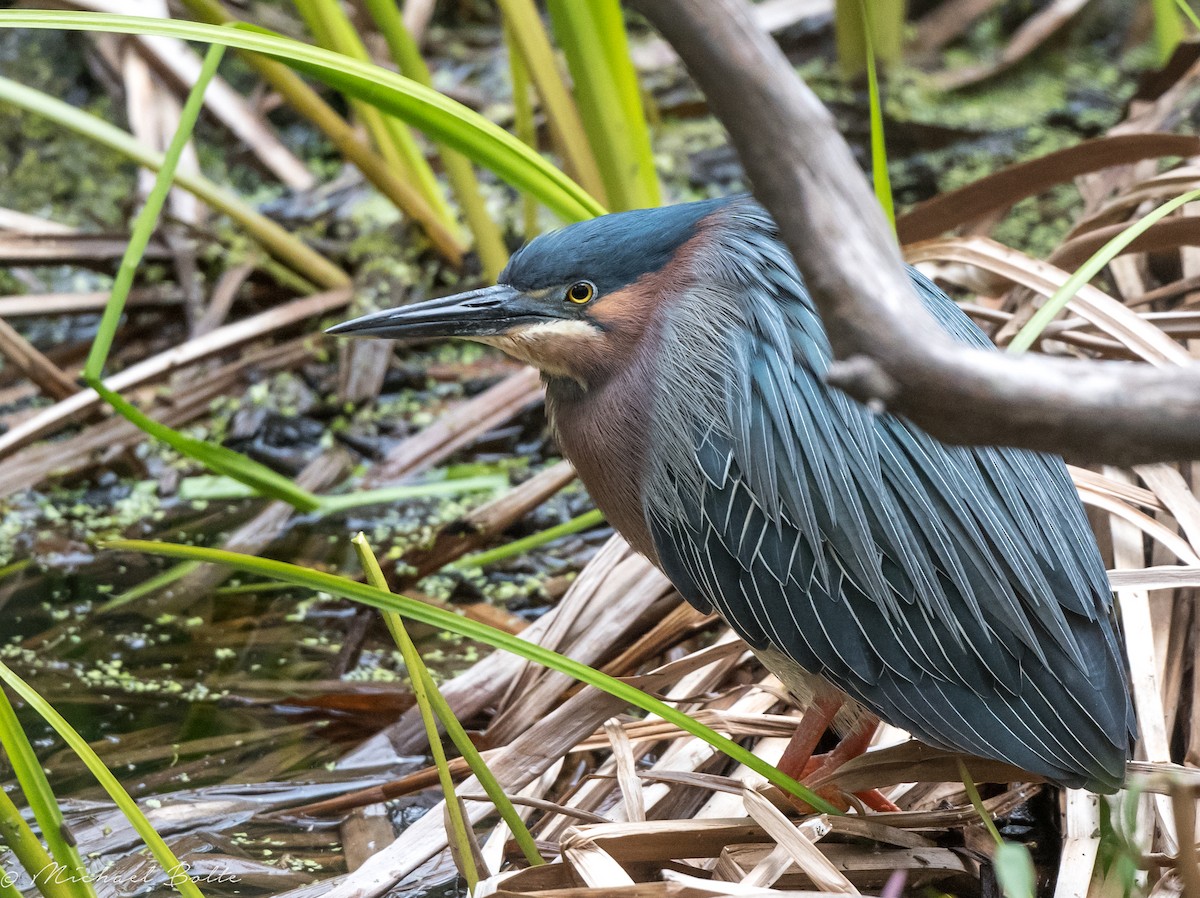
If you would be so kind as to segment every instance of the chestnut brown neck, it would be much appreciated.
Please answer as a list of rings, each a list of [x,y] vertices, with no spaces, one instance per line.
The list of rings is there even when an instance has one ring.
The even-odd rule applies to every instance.
[[[606,380],[585,390],[576,380],[559,377],[547,378],[547,411],[562,452],[572,463],[592,498],[614,528],[639,552],[655,561],[656,555],[644,516],[641,493],[650,449],[652,403],[648,398],[654,388],[654,373],[648,364],[634,363],[611,375]]]

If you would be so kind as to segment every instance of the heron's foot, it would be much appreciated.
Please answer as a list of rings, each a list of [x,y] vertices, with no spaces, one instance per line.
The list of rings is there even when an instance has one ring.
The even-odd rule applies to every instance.
[[[877,788],[853,793],[869,809],[876,812],[898,812],[902,810]]]
[[[871,789],[851,793],[864,807],[876,812],[896,812],[902,810],[878,789]],[[794,777],[804,785],[811,787],[811,783],[831,771],[841,763],[830,765],[830,757],[834,752],[812,757],[800,777]],[[847,793],[833,785],[828,785],[814,790],[817,795],[844,811],[849,810],[853,802]],[[813,808],[801,799],[788,796],[788,801],[799,812],[807,814],[813,812]]]
[[[881,813],[901,811],[901,809],[876,788],[848,794],[832,785],[815,790],[817,795],[823,798],[842,811],[848,811],[856,802],[872,811]],[[788,800],[793,807],[802,814],[811,814],[815,810],[803,800],[789,796]],[[858,801],[853,801],[851,796]]]
[[[823,755],[815,756],[811,753],[840,706],[841,701],[817,699],[805,713],[778,766],[781,771],[807,786],[827,777],[848,761],[862,754],[867,750],[878,726],[878,720],[872,716],[862,718],[833,750]],[[898,807],[876,788],[853,793],[867,808],[880,812],[899,811]],[[844,792],[831,785],[815,791],[819,795],[845,811],[850,807],[851,801]],[[788,798],[799,811],[810,813],[813,809],[800,799]]]

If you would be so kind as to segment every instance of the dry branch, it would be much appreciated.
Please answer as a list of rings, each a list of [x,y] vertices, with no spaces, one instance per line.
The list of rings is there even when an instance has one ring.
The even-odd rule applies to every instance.
[[[64,439],[38,442],[5,456],[0,468],[0,499],[39,485],[49,478],[77,475],[87,467],[110,465],[131,446],[145,438],[145,433],[124,418],[113,416]],[[312,355],[304,337],[277,345],[245,353],[238,360],[208,372],[202,381],[189,387],[185,395],[158,402],[147,409],[148,414],[165,425],[178,428],[210,411],[212,400],[233,390],[245,380],[246,370],[252,367],[262,375],[295,366]]]
[[[897,233],[903,244],[934,238],[948,230],[1009,207],[1020,200],[1043,192],[1081,175],[1120,165],[1167,156],[1190,156],[1200,153],[1200,140],[1193,136],[1153,132],[1097,138],[1006,167],[957,189],[934,196],[896,218]]]
[[[1039,47],[1086,5],[1087,0],[1054,0],[1047,6],[1026,20],[1008,42],[996,59],[990,62],[946,73],[938,80],[939,86],[947,90],[969,86],[1008,69],[1015,65]]]
[[[78,388],[71,378],[4,320],[0,318],[0,355],[24,374],[48,396],[56,400],[64,399],[74,394]]]
[[[111,295],[107,290],[93,292],[25,294],[0,297],[0,318],[98,313],[103,310]],[[154,306],[177,306],[181,299],[181,291],[169,285],[164,287],[134,289],[130,292],[126,304],[127,308]]]
[[[861,401],[885,405],[946,442],[1013,445],[1062,453],[1074,459],[1128,463],[1200,457],[1200,366],[1165,370],[1135,364],[1008,357],[999,353],[969,349],[951,340],[914,297],[881,211],[827,110],[797,76],[775,43],[755,26],[747,4],[739,0],[699,3],[688,0],[634,0],[633,4],[672,43],[727,128],[758,196],[774,217],[813,294],[838,358],[827,379]]]
[[[107,379],[106,384],[111,390],[120,391],[160,378],[173,371],[295,324],[307,318],[325,314],[345,305],[351,297],[350,288],[341,288],[300,299],[215,330],[204,336],[141,361]],[[0,436],[0,457],[4,457],[36,440],[51,434],[63,426],[79,419],[101,405],[100,396],[88,388],[80,391],[48,408]]]

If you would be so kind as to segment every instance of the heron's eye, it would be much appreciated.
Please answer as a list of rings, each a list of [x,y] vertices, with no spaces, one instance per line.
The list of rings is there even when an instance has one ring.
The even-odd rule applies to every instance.
[[[566,292],[566,298],[571,302],[575,304],[582,305],[588,303],[594,296],[595,292],[595,288],[593,284],[587,281],[580,281],[571,285]]]

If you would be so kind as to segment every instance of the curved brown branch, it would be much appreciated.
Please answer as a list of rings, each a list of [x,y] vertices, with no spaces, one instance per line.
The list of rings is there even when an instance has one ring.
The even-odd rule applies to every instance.
[[[1010,356],[966,348],[952,341],[925,311],[909,287],[896,245],[879,207],[826,109],[795,73],[775,43],[755,25],[745,0],[630,0],[677,50],[729,132],[759,199],[773,215],[812,292],[838,358],[827,379],[862,402],[885,405],[944,441],[974,444],[1005,444],[1057,452],[1079,461],[1125,463],[1200,458],[1200,366],[1161,369],[1139,364]]]

